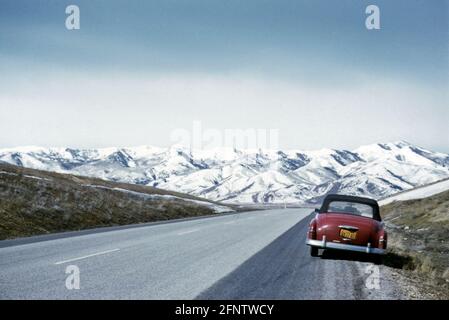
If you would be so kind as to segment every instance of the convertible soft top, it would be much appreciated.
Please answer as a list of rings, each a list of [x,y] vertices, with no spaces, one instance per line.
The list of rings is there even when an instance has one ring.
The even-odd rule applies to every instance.
[[[343,201],[359,203],[368,205],[372,207],[373,209],[373,218],[376,220],[381,221],[379,206],[376,200],[374,200],[369,198],[353,196],[346,195],[332,194],[328,194],[324,200],[320,209],[320,213],[324,213],[327,212],[330,203],[334,201]]]

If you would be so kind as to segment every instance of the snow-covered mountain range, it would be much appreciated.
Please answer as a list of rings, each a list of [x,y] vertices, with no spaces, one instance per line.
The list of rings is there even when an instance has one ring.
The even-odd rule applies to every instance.
[[[108,180],[154,186],[165,189],[187,193],[209,199],[233,203],[314,203],[330,192],[382,198],[395,193],[449,177],[449,155],[423,149],[403,141],[391,143],[385,143],[363,146],[351,151],[345,150],[324,149],[315,151],[282,150],[238,150],[225,148],[210,150],[197,150],[176,146],[161,148],[148,146],[124,148],[82,149],[60,148],[24,147],[0,149],[0,161],[31,168],[96,177]]]

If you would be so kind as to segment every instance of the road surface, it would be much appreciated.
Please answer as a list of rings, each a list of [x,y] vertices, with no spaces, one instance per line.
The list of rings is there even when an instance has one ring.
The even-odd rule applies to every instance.
[[[0,299],[316,299],[367,299],[371,298],[392,299],[402,298],[402,293],[383,266],[377,267],[369,262],[361,262],[337,256],[326,256],[322,258],[311,258],[305,242],[305,235],[310,217],[310,209],[278,209],[274,210],[257,211],[185,221],[77,235],[72,234],[45,241],[38,241],[24,244],[20,242],[0,242]],[[72,277],[74,269],[74,265],[79,271],[80,288],[69,290],[66,286],[66,278]]]

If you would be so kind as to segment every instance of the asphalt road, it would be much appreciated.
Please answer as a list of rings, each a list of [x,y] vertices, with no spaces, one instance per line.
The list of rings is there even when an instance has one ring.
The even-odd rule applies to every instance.
[[[310,209],[275,209],[277,210],[256,211],[216,217],[92,233],[57,237],[53,239],[28,243],[14,242],[0,242],[0,299],[235,299],[392,299],[402,298],[402,290],[391,278],[383,266],[378,267],[370,262],[357,261],[358,258],[336,255],[326,255],[322,258],[311,258],[305,242],[305,235],[310,217]],[[76,266],[79,270],[80,288],[70,290],[66,288],[67,270],[73,272],[70,266]]]

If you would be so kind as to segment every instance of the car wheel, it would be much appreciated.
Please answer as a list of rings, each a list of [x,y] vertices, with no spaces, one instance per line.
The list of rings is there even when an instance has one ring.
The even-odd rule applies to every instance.
[[[313,257],[318,257],[318,250],[320,250],[316,247],[312,246],[310,248],[310,255]]]

